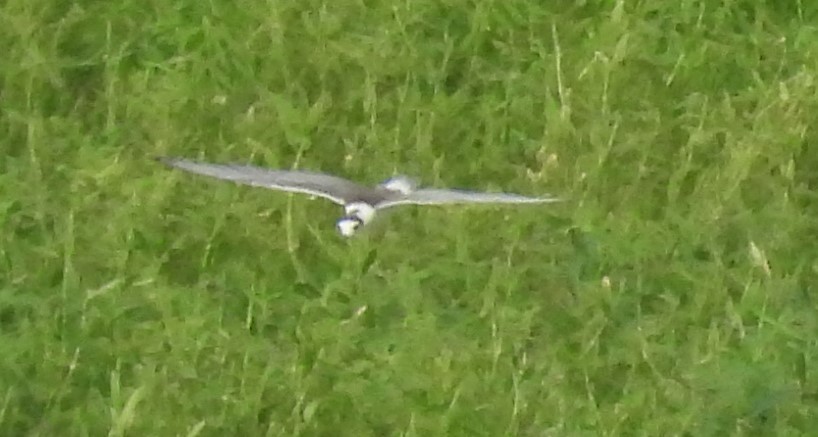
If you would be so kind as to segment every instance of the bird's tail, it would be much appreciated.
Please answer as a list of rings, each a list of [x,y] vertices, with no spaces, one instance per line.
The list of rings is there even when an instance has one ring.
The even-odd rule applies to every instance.
[[[379,186],[388,190],[398,192],[407,195],[415,191],[418,185],[416,181],[404,175],[396,175],[380,183]]]

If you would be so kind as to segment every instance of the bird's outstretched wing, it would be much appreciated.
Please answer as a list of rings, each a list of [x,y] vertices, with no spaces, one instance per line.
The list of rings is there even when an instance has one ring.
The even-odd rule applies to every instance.
[[[443,189],[419,189],[397,199],[390,199],[378,204],[378,208],[386,208],[394,206],[415,204],[416,205],[470,204],[487,204],[494,203],[517,204],[548,203],[561,201],[561,199],[549,196],[545,197],[530,197],[516,194],[506,193],[477,192],[471,191]]]
[[[247,185],[317,196],[328,199],[335,203],[342,205],[371,189],[345,179],[320,173],[294,170],[273,170],[244,165],[224,164],[213,164],[178,158],[161,157],[156,159],[169,166],[190,172]]]

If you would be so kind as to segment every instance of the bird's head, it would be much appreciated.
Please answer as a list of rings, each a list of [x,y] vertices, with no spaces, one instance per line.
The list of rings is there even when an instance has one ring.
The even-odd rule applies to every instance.
[[[336,224],[340,234],[347,237],[351,237],[358,230],[372,220],[377,210],[372,206],[363,202],[353,202],[345,205],[345,215],[338,220]]]
[[[355,216],[344,216],[337,221],[336,225],[339,233],[345,237],[351,237],[362,227],[364,223],[359,217]]]

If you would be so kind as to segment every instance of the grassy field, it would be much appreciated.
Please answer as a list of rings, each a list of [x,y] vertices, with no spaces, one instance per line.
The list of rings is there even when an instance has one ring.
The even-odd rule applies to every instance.
[[[116,436],[341,435],[346,436],[809,435],[818,424],[818,3],[804,1],[447,1],[173,1],[71,2],[8,0],[0,6],[0,312],[0,436]],[[234,185],[168,170],[150,159],[158,155],[327,171],[373,184],[399,171],[431,185],[556,194],[569,201],[548,206],[396,209],[355,239],[345,240],[333,228],[342,211],[328,202]]]

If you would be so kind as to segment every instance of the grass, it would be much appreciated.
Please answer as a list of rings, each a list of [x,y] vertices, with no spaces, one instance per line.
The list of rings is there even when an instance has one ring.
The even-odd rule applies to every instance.
[[[65,2],[10,0],[0,6],[0,41],[5,49],[0,68],[0,435],[487,435],[807,435],[818,425],[818,194],[818,50],[818,10],[811,2],[707,1],[624,2],[418,1]],[[349,242],[334,234],[335,205],[171,172],[149,159],[156,154],[322,170],[373,183],[397,172],[415,175],[427,184],[558,194],[570,202],[546,207],[400,209]]]

